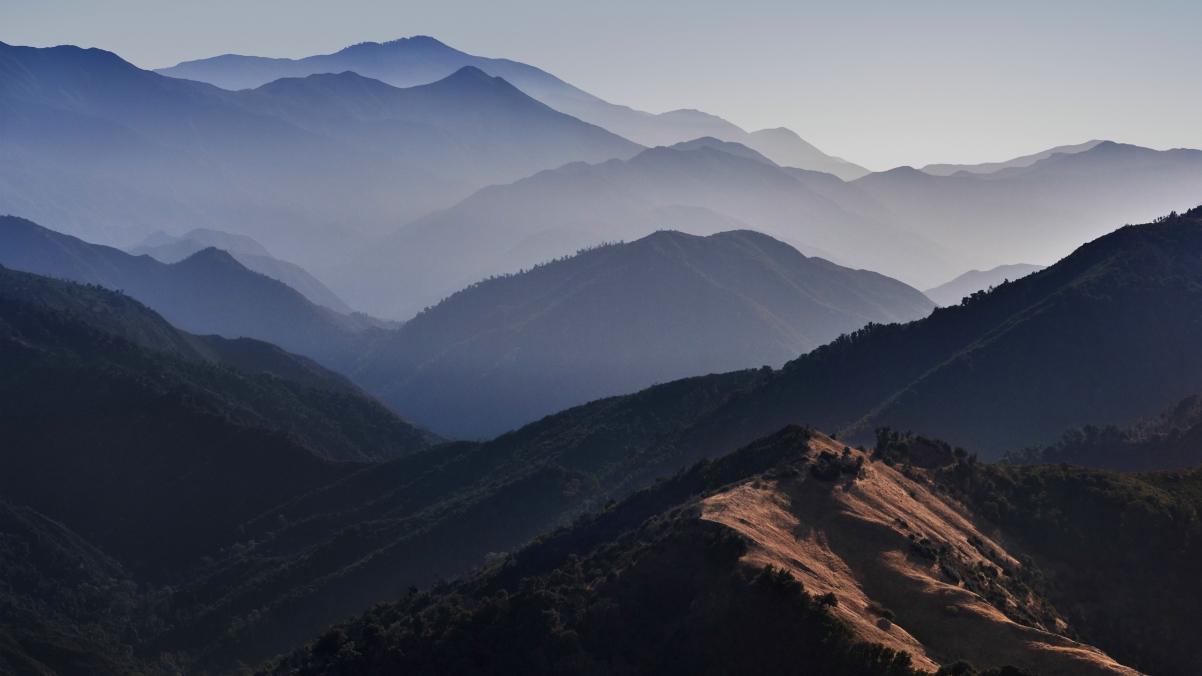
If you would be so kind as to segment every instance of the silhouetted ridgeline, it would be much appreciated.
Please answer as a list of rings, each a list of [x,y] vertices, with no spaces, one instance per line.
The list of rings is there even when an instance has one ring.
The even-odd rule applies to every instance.
[[[380,335],[371,352],[350,372],[364,385],[408,415],[441,434],[459,438],[487,438],[543,416],[600,397],[625,393],[688,376],[769,365],[776,367],[840,335],[872,322],[903,322],[926,316],[934,305],[917,290],[876,273],[840,267],[819,258],[807,258],[785,243],[751,231],[725,232],[704,238],[663,230],[632,243],[597,248],[514,275],[487,280],[455,294],[406,323],[398,332]]]
[[[823,429],[839,429],[857,439],[869,439],[875,426],[925,430],[994,459],[1006,451],[1056,439],[1064,429],[1104,421],[1125,425],[1202,389],[1202,284],[1202,208],[1147,224],[1125,227],[1087,244],[1050,268],[968,298],[963,304],[935,310],[929,318],[903,325],[875,325],[836,340],[792,362],[759,387],[722,405],[682,438],[681,446],[695,443],[716,453],[790,422],[809,422]]]

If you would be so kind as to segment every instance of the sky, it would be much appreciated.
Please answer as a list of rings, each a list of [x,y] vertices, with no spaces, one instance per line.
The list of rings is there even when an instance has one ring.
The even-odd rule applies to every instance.
[[[3,0],[0,4],[0,42],[33,46],[68,44],[107,49],[146,69],[227,53],[293,58],[332,52],[354,43],[429,35],[472,55],[513,59],[542,68],[603,99],[656,113],[688,107],[719,115],[747,129],[786,126],[823,150],[875,170],[939,162],[968,163],[998,161],[1056,146],[1099,138],[1163,149],[1202,146],[1202,0],[1089,1],[845,0],[840,2],[668,0],[607,0],[600,2],[461,0],[421,1],[319,0]]]

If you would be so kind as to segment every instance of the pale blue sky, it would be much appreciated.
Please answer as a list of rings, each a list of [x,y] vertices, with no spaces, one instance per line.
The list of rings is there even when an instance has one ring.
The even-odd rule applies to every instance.
[[[787,125],[824,150],[877,170],[905,164],[996,161],[1054,146],[1102,138],[1160,148],[1202,146],[1202,0],[1126,2],[851,0],[840,2],[606,0],[602,2],[496,1],[385,2],[381,0],[208,0],[204,3],[157,0],[3,0],[0,4],[0,41],[37,46],[68,44],[102,47],[148,69],[224,53],[296,57],[331,52],[350,44],[426,34],[472,54],[509,58],[535,65],[605,99],[652,112],[694,107],[726,118],[748,129]]]

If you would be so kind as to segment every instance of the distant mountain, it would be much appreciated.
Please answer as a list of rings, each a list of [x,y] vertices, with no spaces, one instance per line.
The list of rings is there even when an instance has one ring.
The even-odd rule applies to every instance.
[[[350,73],[276,82],[260,90],[237,92],[141,70],[108,52],[67,47],[40,49],[0,45],[0,108],[6,141],[0,148],[0,201],[5,210],[101,243],[127,245],[157,230],[179,233],[220,223],[220,229],[252,236],[280,257],[314,268],[368,236],[457,201],[488,184],[510,181],[570,162],[629,158],[641,147],[602,129],[560,113],[473,68],[449,71],[442,81],[407,91]]]
[[[265,257],[271,256],[270,252],[259,243],[250,237],[207,228],[196,228],[177,237],[160,231],[150,235],[138,246],[126,249],[130,253],[134,255],[148,254],[164,263],[173,263],[183,259],[202,248],[215,247],[233,254],[247,254]],[[182,241],[189,241],[200,247],[186,253],[181,253],[188,247],[181,247],[179,254],[169,247]]]
[[[912,283],[931,285],[953,265],[931,241],[845,209],[747,147],[711,139],[698,139],[680,148],[651,148],[626,161],[615,160],[593,165],[575,163],[510,184],[486,188],[448,209],[432,213],[371,244],[326,277],[334,290],[377,315],[401,320],[494,272],[513,273],[518,268],[499,269],[504,260],[541,262],[601,243],[641,238],[663,226],[707,236],[732,227],[756,230],[794,246],[805,254],[825,257],[840,265],[869,269]],[[668,226],[661,223],[672,213],[680,217],[682,206],[691,214]],[[528,248],[538,251],[541,259],[522,253]]]
[[[683,377],[769,365],[774,367],[865,324],[903,322],[926,316],[934,306],[914,288],[873,272],[844,268],[818,258],[808,258],[786,244],[752,231],[723,232],[705,238],[664,230],[627,244],[606,245],[514,275],[485,280],[455,294],[406,323],[398,332],[379,339],[353,372],[357,380],[421,424],[449,437],[487,438],[571,406]]]
[[[941,244],[966,267],[986,269],[1008,261],[1048,262],[1067,255],[1085,241],[1093,240],[1111,230],[1116,223],[1142,223],[1172,209],[1183,211],[1202,203],[1202,150],[1180,149],[1161,151],[1104,141],[1087,150],[1070,154],[1056,154],[1025,167],[1004,168],[987,174],[959,174],[952,176],[935,176],[907,167],[871,174],[850,183],[892,215],[883,221],[922,235]],[[855,212],[861,199],[842,200],[838,195],[827,194],[844,208]]]
[[[756,149],[783,165],[828,172],[849,180],[868,174],[868,170],[839,158],[827,156],[784,127],[750,133],[723,119],[697,110],[677,110],[656,115],[605,102],[537,68],[514,61],[473,56],[454,49],[431,37],[416,36],[383,43],[362,42],[333,54],[289,59],[226,55],[182,63],[155,71],[167,76],[205,82],[230,90],[256,88],[280,78],[297,78],[314,74],[350,71],[400,87],[411,87],[437,81],[466,66],[503,79],[551,108],[596,125],[648,147],[665,146],[703,136],[742,143]]]
[[[875,325],[825,345],[786,365],[777,376],[746,396],[727,403],[676,445],[728,450],[752,436],[791,422],[808,422],[825,429],[838,429],[852,441],[871,439],[873,428],[922,429],[994,459],[1004,452],[1057,438],[1065,428],[1101,423],[1128,424],[1202,388],[1202,294],[1202,214],[1202,208],[1150,224],[1125,227],[1087,244],[1050,268],[973,295],[958,305],[937,309],[928,318],[905,325]]]
[[[974,293],[1000,284],[1009,280],[1015,280],[1041,270],[1046,266],[1023,264],[1000,265],[987,271],[971,270],[944,284],[925,290],[924,294],[939,306],[947,306],[957,304],[964,298]]]
[[[1034,154],[1015,158],[1007,161],[972,165],[954,164],[930,164],[920,168],[923,172],[938,176],[949,176],[961,171],[974,174],[985,174],[994,172],[1002,169],[1027,167],[1040,160],[1046,159],[1056,154],[1072,154],[1089,150],[1104,141],[1092,140],[1081,144],[1060,146]]]
[[[300,266],[271,257],[265,248],[249,237],[206,229],[196,229],[177,237],[160,232],[152,235],[140,245],[125,250],[132,255],[148,255],[164,263],[177,263],[206,248],[215,247],[224,250],[249,269],[277,280],[300,292],[313,303],[343,314],[352,314],[354,310],[316,278]]]
[[[358,335],[378,324],[361,315],[344,315],[314,304],[297,291],[270,277],[248,270],[228,253],[214,248],[206,248],[175,264],[163,264],[148,256],[134,256],[113,248],[94,244],[43,228],[25,219],[0,216],[0,264],[18,270],[120,290],[156,310],[175,326],[199,334],[218,334],[231,338],[245,336],[269,341],[328,364],[338,364]]]

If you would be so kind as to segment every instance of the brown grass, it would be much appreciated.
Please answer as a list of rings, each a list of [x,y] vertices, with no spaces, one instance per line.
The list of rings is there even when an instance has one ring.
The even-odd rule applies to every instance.
[[[961,513],[917,482],[880,463],[865,463],[866,476],[854,483],[844,479],[832,485],[809,476],[744,484],[703,501],[703,518],[724,524],[746,535],[754,544],[744,560],[754,566],[772,565],[790,570],[812,594],[834,593],[839,602],[834,611],[860,638],[912,653],[916,666],[930,670],[962,658],[982,667],[1012,664],[1045,676],[1140,673],[1119,664],[1098,649],[1043,630],[1020,625],[973,592],[941,576],[935,563],[911,553],[911,534],[950,548],[956,557],[967,562],[987,562],[967,540],[973,534],[994,548],[1010,565],[1018,565],[1003,548],[979,532]],[[842,453],[843,445],[818,434],[811,443],[812,451]],[[896,613],[892,621],[882,621],[881,606]]]

